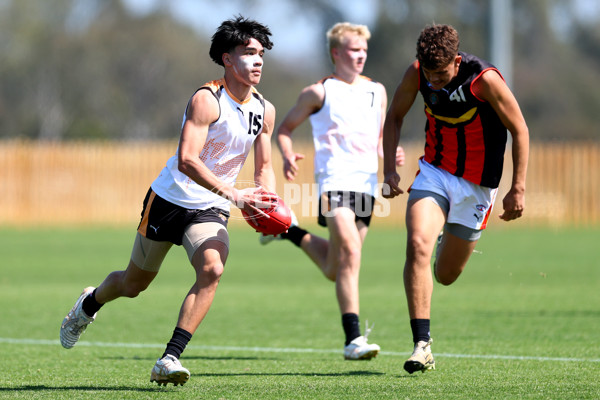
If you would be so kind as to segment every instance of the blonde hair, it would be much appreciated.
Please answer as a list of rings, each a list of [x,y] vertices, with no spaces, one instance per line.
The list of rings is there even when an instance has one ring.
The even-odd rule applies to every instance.
[[[354,24],[347,22],[341,22],[336,24],[327,31],[326,36],[328,41],[329,53],[331,58],[331,49],[341,47],[344,43],[344,34],[349,33],[355,34],[365,39],[365,40],[369,40],[371,36],[371,33],[366,25],[360,25]],[[333,63],[333,57],[332,60]]]

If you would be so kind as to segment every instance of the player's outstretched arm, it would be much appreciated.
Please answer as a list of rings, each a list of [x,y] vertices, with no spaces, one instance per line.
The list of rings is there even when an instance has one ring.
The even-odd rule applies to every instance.
[[[303,154],[294,152],[292,138],[291,138],[293,131],[313,113],[320,109],[324,100],[325,92],[322,84],[318,83],[307,87],[302,91],[298,98],[297,102],[287,114],[279,127],[277,134],[277,141],[283,160],[284,177],[289,181],[294,181],[299,169],[297,162],[305,157]]]
[[[276,187],[276,181],[272,163],[272,156],[271,139],[274,128],[275,118],[276,113],[275,108],[271,103],[265,100],[265,113],[263,129],[256,139],[254,145],[254,177],[256,186],[261,187],[270,192],[274,192]]]
[[[379,158],[384,158],[383,149],[383,130],[385,121],[385,117],[387,110],[387,93],[384,86],[381,84],[379,84],[383,101],[382,102],[382,119],[377,150]],[[395,165],[400,166],[404,165],[405,157],[404,151],[401,146],[397,146],[396,153],[396,161]]]
[[[526,175],[527,171],[529,148],[529,131],[517,101],[513,94],[499,74],[494,71],[487,71],[475,83],[473,87],[474,93],[483,100],[488,101],[498,115],[504,125],[510,132],[513,140],[512,145],[513,173],[511,187],[503,200],[503,212],[499,217],[506,221],[514,220],[522,216],[525,204]]]
[[[396,170],[398,155],[398,146],[403,122],[404,118],[412,106],[418,92],[419,73],[418,68],[418,64],[416,61],[409,66],[396,90],[385,119],[383,130],[384,179],[383,196],[387,198],[393,198],[405,192],[399,187],[400,177]]]

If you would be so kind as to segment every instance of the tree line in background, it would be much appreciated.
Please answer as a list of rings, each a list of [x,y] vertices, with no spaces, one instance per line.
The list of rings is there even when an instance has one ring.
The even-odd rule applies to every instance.
[[[0,3],[0,139],[21,138],[48,140],[111,139],[132,140],[177,138],[185,103],[194,90],[204,82],[221,77],[223,71],[208,58],[209,39],[177,20],[162,7],[144,16],[134,15],[118,0],[89,0],[99,12],[83,27],[73,22],[68,11],[85,0],[8,0]],[[569,0],[514,0],[514,60],[512,86],[528,123],[533,140],[598,140],[597,130],[600,120],[600,92],[589,85],[596,82],[600,68],[600,24],[582,22],[573,15]],[[364,74],[385,84],[390,99],[408,64],[414,59],[416,38],[425,24],[434,22],[453,24],[461,35],[461,49],[488,59],[489,2],[470,0],[437,1],[379,0],[377,20],[370,28],[373,36],[369,44],[369,57]],[[277,107],[278,122],[293,104],[302,88],[330,73],[331,69],[322,40],[324,57],[313,60],[320,65],[312,69],[291,66],[283,60],[267,55],[263,79],[258,89]],[[325,32],[333,23],[347,19],[339,3],[323,0],[289,0],[319,16],[315,21],[315,28]],[[407,119],[404,134],[407,139],[421,139],[424,122],[421,109],[414,107]],[[563,31],[556,31],[556,18],[571,22]],[[245,15],[261,21],[260,15]]]

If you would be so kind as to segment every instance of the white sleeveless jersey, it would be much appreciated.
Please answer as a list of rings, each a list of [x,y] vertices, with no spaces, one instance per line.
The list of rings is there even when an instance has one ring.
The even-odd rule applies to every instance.
[[[220,79],[204,84],[199,90],[210,90],[218,100],[220,111],[219,119],[210,125],[205,143],[199,155],[200,160],[221,180],[230,185],[234,184],[256,138],[262,131],[264,120],[265,105],[263,97],[253,87],[251,97],[245,101],[240,102],[228,91],[224,79]],[[196,183],[178,169],[178,148],[176,154],[168,160],[166,165],[151,186],[157,195],[172,203],[188,209],[204,209],[215,207],[226,211],[230,211],[230,201]],[[183,117],[182,127],[186,120],[187,107]]]
[[[321,109],[310,116],[315,150],[314,164],[316,181],[319,185],[319,193],[330,191],[352,191],[365,193],[377,196],[377,182],[378,160],[377,149],[382,119],[382,92],[378,84],[361,75],[354,84],[349,84],[330,75],[321,81],[325,89],[325,99]]]

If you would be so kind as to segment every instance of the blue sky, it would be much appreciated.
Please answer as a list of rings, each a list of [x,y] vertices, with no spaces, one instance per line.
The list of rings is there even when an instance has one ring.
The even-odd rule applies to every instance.
[[[301,63],[316,57],[323,57],[325,46],[325,33],[317,23],[318,16],[310,14],[296,7],[298,2],[292,2],[284,0],[259,0],[250,2],[241,0],[175,0],[171,1],[159,0],[123,0],[127,7],[134,13],[143,15],[152,11],[158,7],[167,7],[175,17],[191,26],[197,31],[205,36],[210,37],[223,20],[228,19],[240,13],[247,17],[255,19],[267,25],[272,30],[275,45],[272,50],[273,55],[280,58],[287,58],[290,63]],[[375,19],[377,11],[377,0],[331,0],[332,3],[338,3],[347,11],[345,17],[355,23],[372,24]]]
[[[127,8],[135,14],[142,15],[149,13],[159,7],[167,8],[175,17],[191,26],[200,34],[210,37],[222,21],[240,13],[247,17],[255,19],[268,25],[272,31],[275,45],[272,51],[272,55],[295,65],[306,63],[308,69],[313,63],[311,61],[325,56],[325,38],[323,28],[317,22],[319,17],[297,7],[302,2],[285,0],[225,0],[122,0]],[[345,12],[344,18],[349,21],[372,26],[377,15],[379,2],[375,0],[328,0]],[[600,0],[572,0],[569,4],[580,23],[597,24],[600,17]],[[551,14],[551,22],[557,33],[564,37],[568,37],[573,22],[564,18],[564,10],[557,8]],[[402,14],[399,19],[406,18],[404,7],[398,7],[398,13]],[[398,6],[403,4],[398,2]]]

